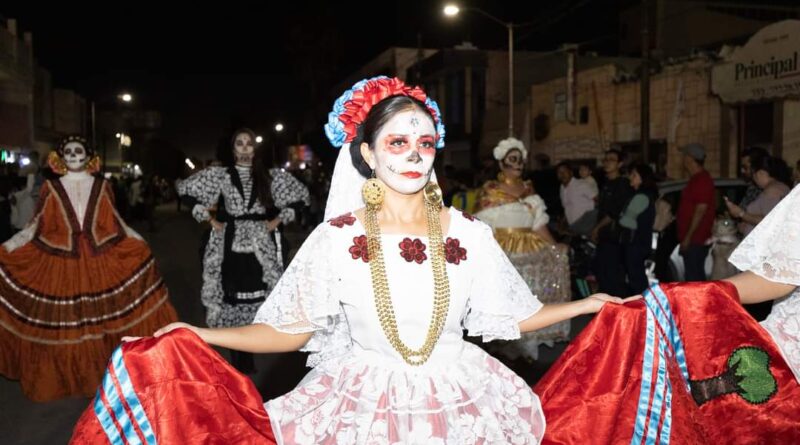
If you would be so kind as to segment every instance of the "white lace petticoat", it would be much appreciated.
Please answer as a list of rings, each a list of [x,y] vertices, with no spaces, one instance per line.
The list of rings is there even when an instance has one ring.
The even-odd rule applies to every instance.
[[[372,352],[359,351],[342,360],[330,360],[313,369],[293,391],[266,403],[278,443],[305,445],[336,444],[407,444],[444,445],[459,444],[538,444],[544,435],[545,421],[539,399],[526,382],[477,346],[464,342],[462,354],[458,360],[441,364],[427,364],[415,369]]]

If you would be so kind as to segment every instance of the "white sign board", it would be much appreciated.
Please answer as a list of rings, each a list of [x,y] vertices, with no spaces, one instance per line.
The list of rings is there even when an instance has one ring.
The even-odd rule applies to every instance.
[[[733,103],[791,97],[800,97],[800,20],[786,20],[768,26],[760,30],[742,47],[737,48],[723,61],[712,69],[711,90],[727,103]]]

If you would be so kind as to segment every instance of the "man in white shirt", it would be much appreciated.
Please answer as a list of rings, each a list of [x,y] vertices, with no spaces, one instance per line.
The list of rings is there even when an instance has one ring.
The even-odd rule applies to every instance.
[[[563,162],[557,165],[557,174],[558,178],[561,183],[560,192],[561,201],[565,211],[567,222],[571,231],[577,234],[588,236],[596,223],[597,213],[595,206],[595,199],[597,196],[597,191],[591,187],[591,185],[585,181],[575,179],[571,166],[567,162]]]

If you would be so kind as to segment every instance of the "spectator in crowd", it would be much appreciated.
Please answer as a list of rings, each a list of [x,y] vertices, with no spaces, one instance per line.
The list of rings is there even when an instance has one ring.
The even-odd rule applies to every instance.
[[[655,220],[655,204],[658,194],[654,171],[647,164],[634,164],[631,169],[629,177],[630,184],[634,191],[634,195],[627,204],[620,218],[621,238],[629,295],[635,295],[640,294],[650,286],[645,271],[645,259],[651,254],[653,228]]]
[[[760,146],[751,146],[742,153],[740,161],[740,176],[748,182],[748,186],[742,199],[739,203],[740,207],[745,208],[758,197],[762,190],[754,183],[753,176],[752,164],[759,162],[759,159],[769,156],[768,150]]]
[[[606,152],[603,161],[603,167],[606,177],[606,181],[600,193],[598,208],[598,222],[592,231],[592,239],[597,245],[595,260],[595,274],[597,278],[600,291],[613,295],[624,295],[628,291],[624,281],[625,272],[622,266],[623,262],[619,231],[619,219],[626,203],[628,202],[633,194],[629,181],[621,175],[622,160],[622,151],[613,149]]]
[[[732,216],[740,221],[738,227],[741,234],[747,236],[753,229],[789,192],[790,175],[788,165],[780,158],[769,156],[752,158],[755,162],[750,164],[753,181],[760,191],[756,198],[743,208],[731,202],[726,198],[725,202],[729,212]]]
[[[581,180],[589,184],[593,191],[594,196],[597,197],[599,194],[599,190],[597,182],[593,175],[593,169],[591,164],[584,162],[580,163],[578,172]]]
[[[133,180],[128,191],[128,197],[129,203],[132,213],[132,220],[138,220],[144,218],[144,199],[145,185],[142,177],[139,175]]]
[[[683,166],[690,176],[688,183],[682,192],[677,215],[678,237],[680,244],[680,254],[684,261],[685,281],[706,281],[704,265],[709,248],[706,243],[710,237],[715,217],[714,196],[715,189],[712,177],[704,168],[706,154],[704,146],[698,143],[692,143],[680,148],[683,155]]]
[[[39,197],[39,193],[44,179],[40,171],[40,160],[39,153],[35,151],[28,156],[29,162],[19,170],[19,176],[24,178],[24,185],[18,190],[11,195],[10,202],[12,206],[11,211],[11,224],[15,230],[21,230],[29,223],[35,212],[36,203]]]
[[[560,184],[560,197],[570,231],[578,235],[589,236],[596,223],[597,213],[595,206],[598,192],[596,188],[592,188],[590,183],[574,178],[571,166],[567,162],[563,162],[557,165],[556,171]]]

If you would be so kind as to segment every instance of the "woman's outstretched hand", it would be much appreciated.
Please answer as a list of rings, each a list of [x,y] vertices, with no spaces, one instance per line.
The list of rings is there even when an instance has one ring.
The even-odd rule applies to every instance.
[[[641,294],[625,298],[616,297],[603,293],[597,293],[583,299],[585,307],[584,313],[590,314],[598,312],[606,303],[619,304],[624,304],[628,302],[637,300],[642,298]]]
[[[173,322],[157,330],[153,335],[156,338],[166,334],[176,329],[185,328],[190,330],[195,333],[203,339],[201,328],[196,327],[187,323],[181,322]],[[122,342],[129,342],[141,339],[142,337],[127,336],[122,338]]]

